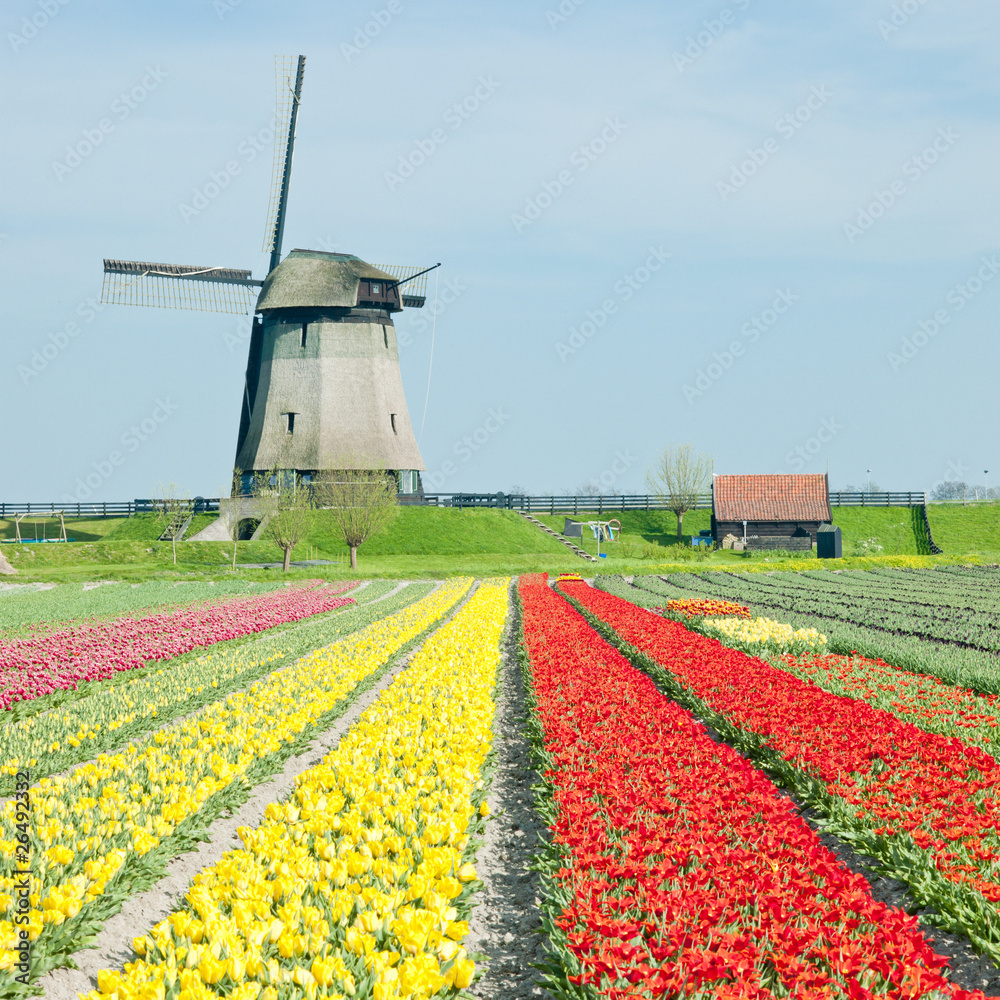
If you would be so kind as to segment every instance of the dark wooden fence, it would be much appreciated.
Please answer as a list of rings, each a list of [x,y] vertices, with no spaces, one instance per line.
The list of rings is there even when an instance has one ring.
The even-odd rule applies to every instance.
[[[55,516],[61,512],[66,518],[81,518],[90,519],[114,517],[126,517],[138,513],[156,512],[158,508],[158,501],[151,499],[138,499],[130,501],[110,502],[86,502],[64,503],[51,502],[33,503],[0,503],[0,519],[9,519],[18,514],[32,515],[39,518]],[[193,512],[219,512],[219,498],[196,498],[176,502],[182,506],[186,506]]]
[[[670,499],[649,495],[550,495],[542,496],[498,493],[448,493],[399,495],[400,504],[468,508],[482,507],[521,510],[527,513],[580,513],[612,514],[616,512],[670,510]],[[61,511],[68,518],[94,518],[123,517],[157,510],[157,501],[152,498],[118,502],[30,503],[0,503],[0,518],[11,519],[16,513],[50,517]],[[927,502],[924,492],[830,492],[830,506],[876,506],[913,507],[922,506]],[[219,498],[197,498],[187,501],[193,512],[216,512],[219,508]],[[712,494],[708,493],[699,496],[696,508],[712,508]]]

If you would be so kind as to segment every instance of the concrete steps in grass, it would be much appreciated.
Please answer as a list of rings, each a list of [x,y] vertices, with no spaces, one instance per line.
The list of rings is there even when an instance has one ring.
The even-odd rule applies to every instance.
[[[181,511],[177,513],[171,520],[159,537],[158,541],[181,540],[193,520],[193,514]]]
[[[522,517],[537,527],[542,531],[559,541],[568,548],[576,555],[586,560],[593,562],[597,562],[597,558],[584,550],[551,528],[550,528],[528,513],[520,510],[516,512]]]

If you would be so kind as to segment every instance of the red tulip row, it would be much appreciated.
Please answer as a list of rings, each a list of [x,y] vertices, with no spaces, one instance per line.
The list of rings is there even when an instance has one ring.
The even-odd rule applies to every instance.
[[[925,851],[941,877],[967,893],[964,905],[974,907],[977,913],[963,929],[985,937],[995,953],[1000,953],[1000,923],[995,910],[981,901],[1000,902],[1000,763],[993,757],[956,739],[925,731],[867,703],[827,692],[807,681],[644,610],[624,600],[580,584],[564,584],[566,593],[615,630],[619,637],[663,666],[687,690],[739,729],[756,734],[798,771],[817,777],[834,800],[849,806],[850,816],[859,826],[882,838],[903,835],[898,848],[906,853],[912,843]]]
[[[788,671],[829,690],[872,703],[925,730],[959,738],[964,742],[987,748],[1000,745],[1000,694],[983,695],[933,676],[902,670],[883,661],[854,654],[848,656],[828,653],[820,655],[782,656],[780,660]]]
[[[787,996],[823,998],[918,998],[934,994],[964,999],[983,996],[951,987],[940,971],[947,961],[935,955],[911,916],[873,901],[866,880],[849,872],[825,846],[770,781],[730,748],[711,741],[702,724],[664,696],[538,576],[521,578],[524,631],[542,747],[551,765],[544,775],[553,793],[553,838],[562,858],[550,867],[555,886],[557,941],[571,984],[587,984],[612,1000],[656,996],[711,996],[725,1000]],[[566,584],[567,590],[589,589],[580,584]]]
[[[30,700],[59,690],[74,689],[81,683],[105,679],[114,673],[143,666],[149,661],[173,658],[198,647],[244,636],[353,603],[353,599],[337,596],[357,585],[353,582],[317,588],[317,580],[259,595],[255,595],[194,604],[141,617],[127,616],[109,621],[86,621],[39,635],[29,635],[0,642],[0,709],[8,709],[16,702]]]

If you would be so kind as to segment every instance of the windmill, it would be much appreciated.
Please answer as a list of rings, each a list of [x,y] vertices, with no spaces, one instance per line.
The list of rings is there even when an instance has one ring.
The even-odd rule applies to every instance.
[[[255,476],[275,470],[294,481],[310,481],[318,472],[369,467],[397,472],[401,493],[418,492],[424,465],[412,430],[401,381],[397,343],[392,316],[406,307],[424,306],[427,275],[435,267],[374,266],[351,254],[295,249],[282,260],[281,255],[297,119],[301,99],[305,57],[276,59],[277,102],[274,167],[263,250],[270,254],[268,272],[262,280],[254,279],[250,270],[105,259],[102,302],[235,313],[254,312],[242,399],[235,462],[247,488]]]

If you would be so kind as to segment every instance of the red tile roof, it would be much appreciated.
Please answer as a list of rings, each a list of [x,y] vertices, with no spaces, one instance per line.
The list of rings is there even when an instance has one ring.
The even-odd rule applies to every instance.
[[[827,478],[824,474],[775,475],[715,475],[714,480],[713,507],[716,519],[720,521],[831,521],[831,514],[829,504]]]

